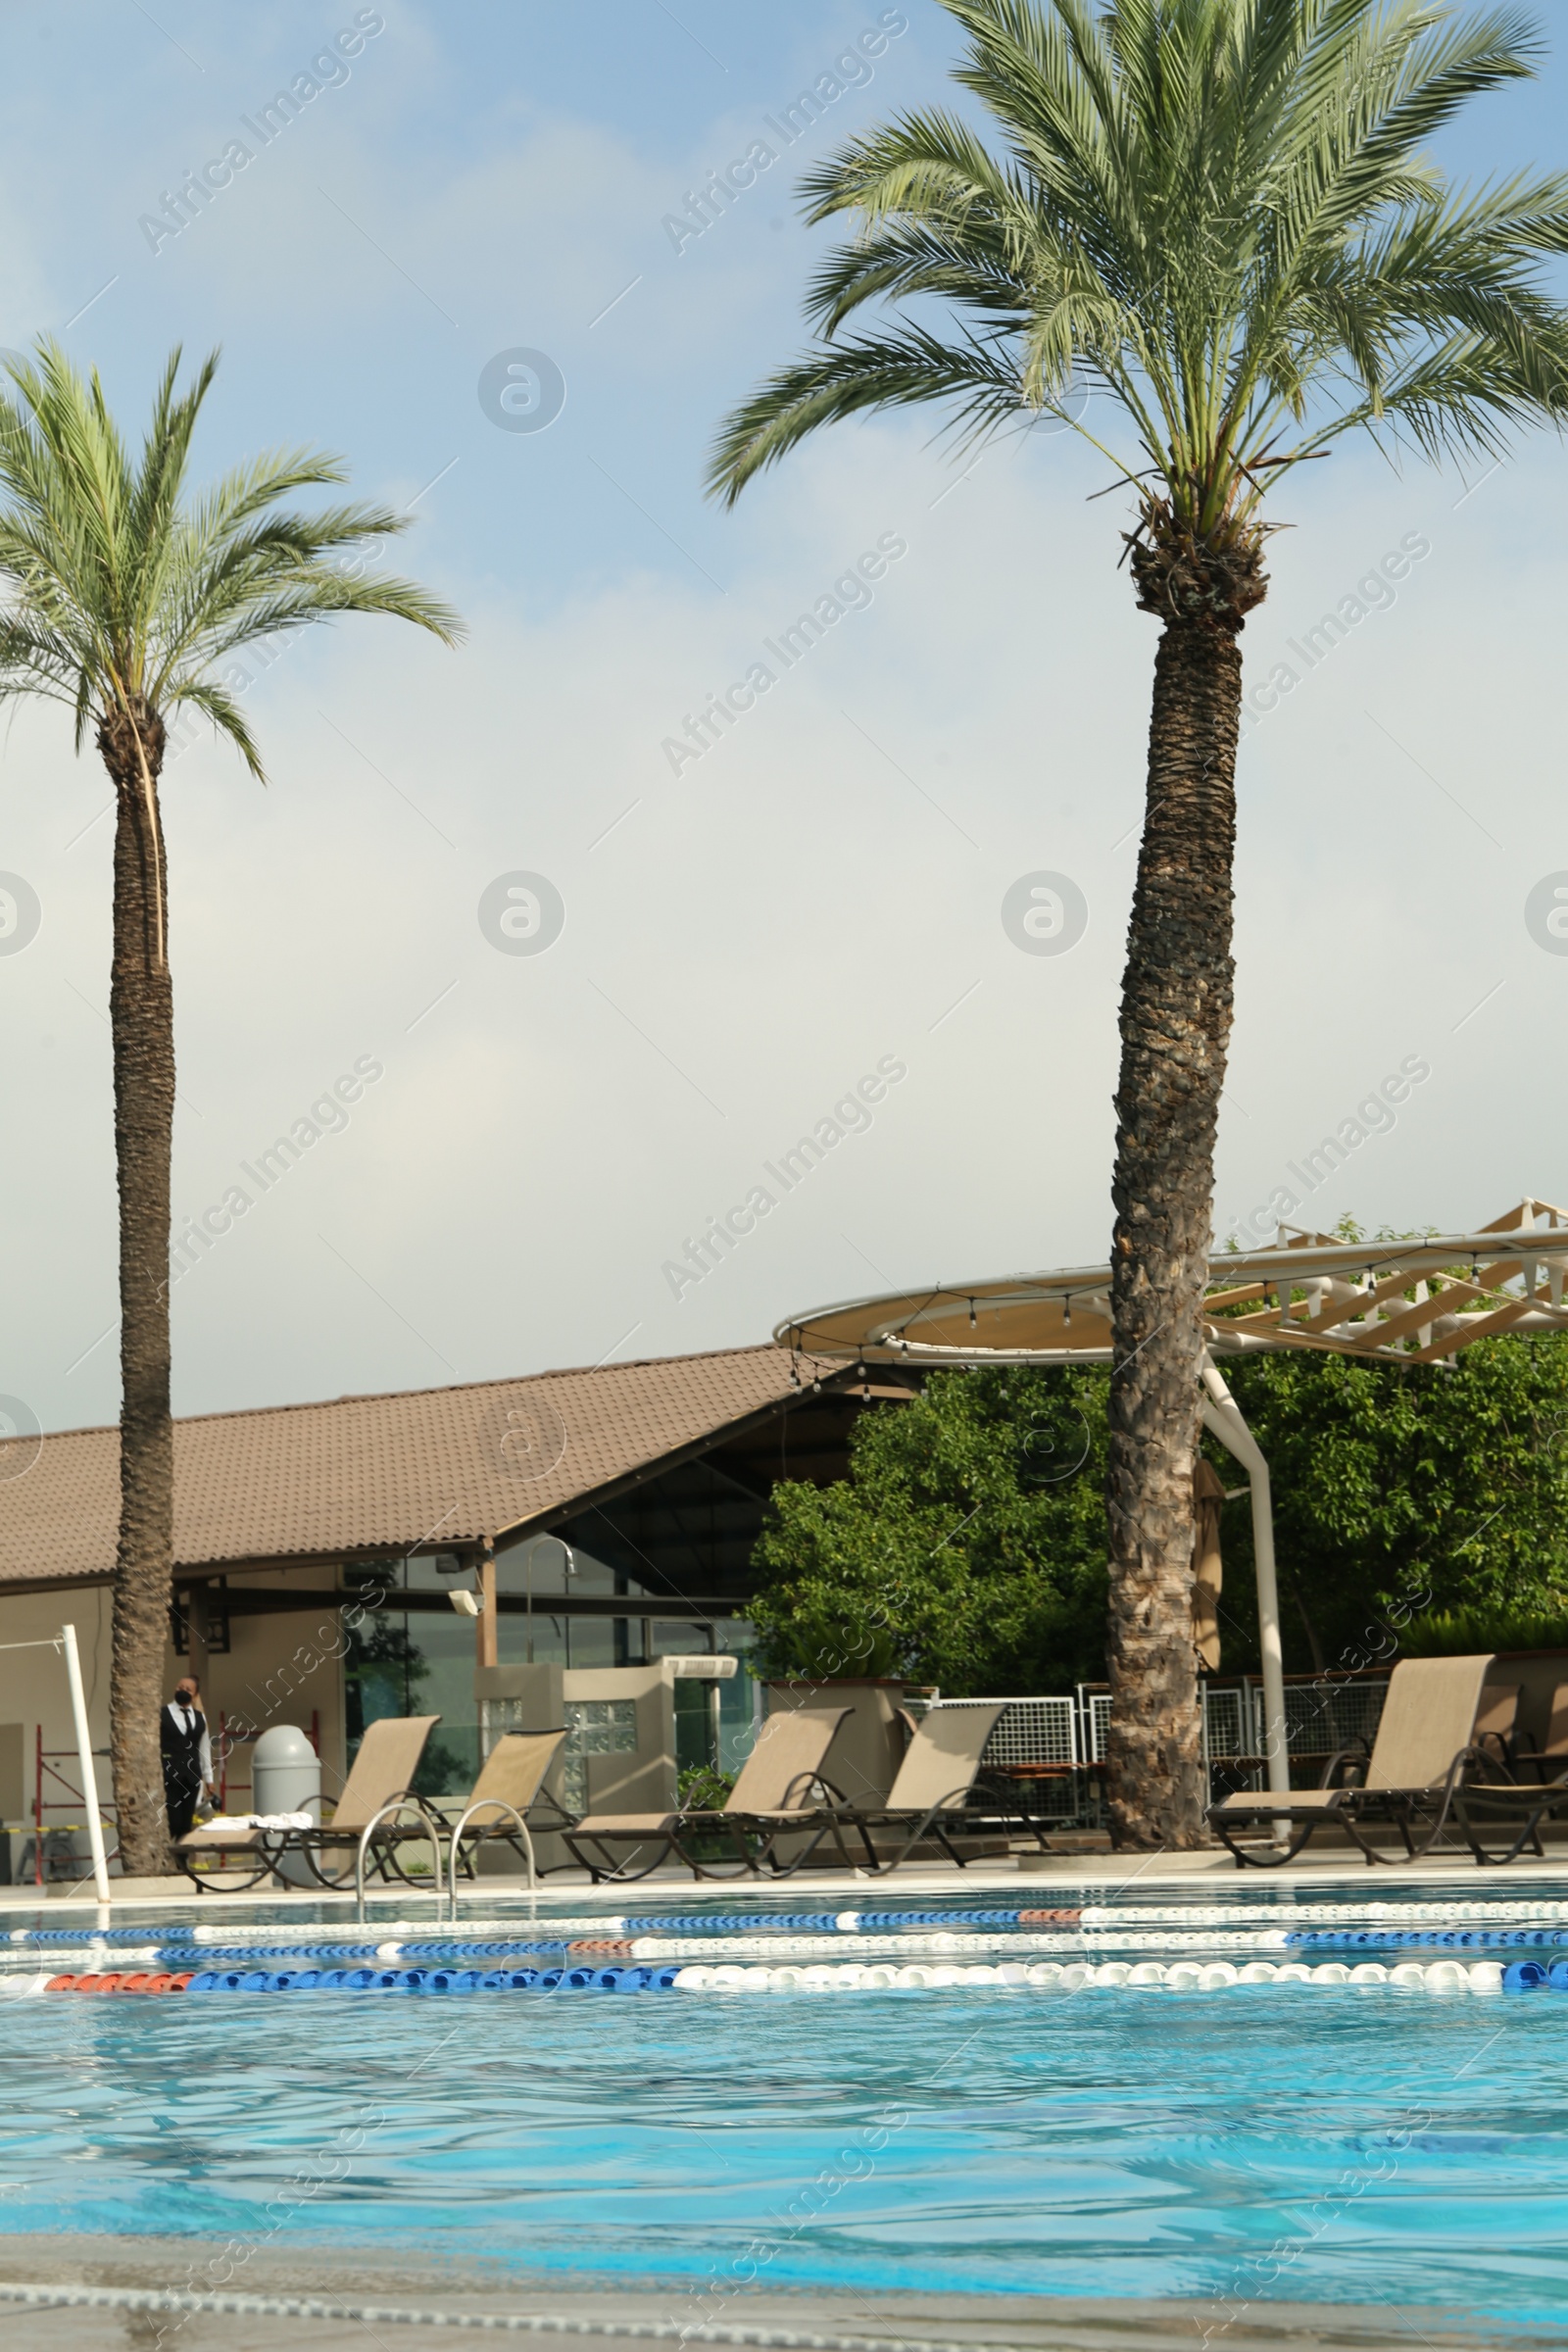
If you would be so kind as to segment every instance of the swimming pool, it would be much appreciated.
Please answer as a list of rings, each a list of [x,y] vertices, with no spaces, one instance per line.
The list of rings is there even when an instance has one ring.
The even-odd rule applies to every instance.
[[[1514,2321],[1568,2320],[1568,1998],[1412,2000],[1385,1987],[1313,1992],[1260,1984],[1209,1999],[1110,1989],[1073,2000],[956,1985],[938,1996],[862,1991],[850,1998],[502,1996],[442,2004],[322,1993],[217,2001],[35,1998],[0,2012],[7,2112],[0,2143],[0,2230],[188,2237],[195,2283],[242,2281],[245,2248],[395,2247],[504,2261],[528,2280],[655,2282],[676,2319],[707,2314],[736,2285],[1198,2298],[1224,2311],[1266,2300],[1456,2307]],[[300,1911],[270,1914],[295,1933]]]

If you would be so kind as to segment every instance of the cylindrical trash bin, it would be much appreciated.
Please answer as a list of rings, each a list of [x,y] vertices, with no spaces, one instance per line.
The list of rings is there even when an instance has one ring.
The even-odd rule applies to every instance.
[[[318,1823],[321,1818],[320,1763],[305,1732],[293,1726],[275,1725],[261,1735],[255,1745],[252,1762],[253,1810],[260,1815],[307,1812]],[[296,1852],[283,1856],[276,1875],[286,1883],[299,1886],[317,1885],[306,1858]]]

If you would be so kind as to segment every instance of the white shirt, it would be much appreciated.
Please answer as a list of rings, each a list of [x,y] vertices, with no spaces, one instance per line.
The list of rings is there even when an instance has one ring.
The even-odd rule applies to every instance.
[[[187,1732],[192,1728],[192,1718],[202,1726],[199,1753],[199,1771],[203,1783],[212,1783],[214,1776],[210,1738],[205,1715],[191,1708],[177,1698],[169,1702],[168,1713],[180,1731]]]

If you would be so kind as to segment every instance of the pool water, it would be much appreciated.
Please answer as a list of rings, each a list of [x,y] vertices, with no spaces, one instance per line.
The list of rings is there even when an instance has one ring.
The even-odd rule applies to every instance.
[[[673,2316],[708,2317],[733,2285],[1208,2298],[1216,2316],[1270,2299],[1457,2308],[1507,2320],[1568,2321],[1568,1996],[1477,1999],[1257,1987],[1213,1998],[1126,1990],[1078,1997],[974,1988],[904,1994],[481,1995],[442,2003],[349,1994],[122,2001],[58,1996],[11,2004],[0,2014],[5,2108],[0,2130],[0,2230],[188,2235],[196,2286],[242,2281],[245,2248],[384,2247],[507,2263],[526,2280],[658,2282]]]

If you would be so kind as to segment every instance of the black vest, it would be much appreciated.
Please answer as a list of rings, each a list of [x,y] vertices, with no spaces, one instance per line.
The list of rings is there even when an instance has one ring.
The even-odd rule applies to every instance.
[[[201,1747],[206,1727],[204,1715],[193,1709],[189,1711],[189,1729],[178,1721],[167,1705],[161,1710],[161,1747],[166,1779],[177,1786],[197,1788],[201,1781]]]

